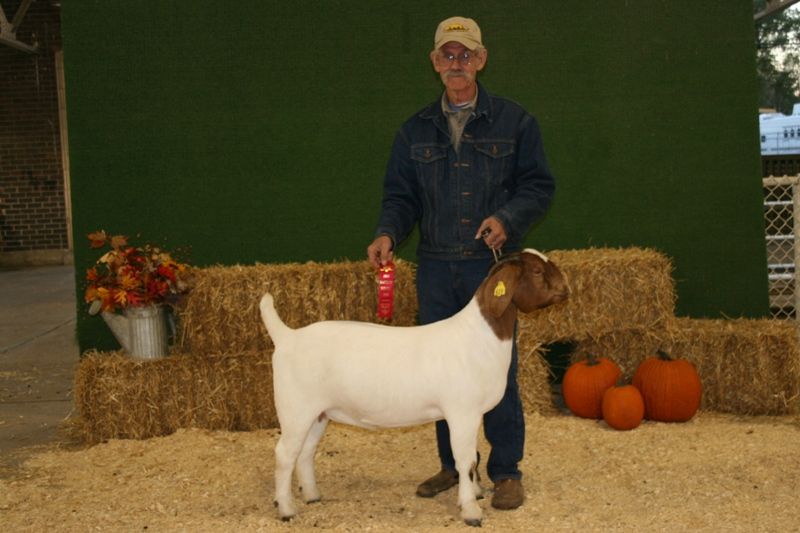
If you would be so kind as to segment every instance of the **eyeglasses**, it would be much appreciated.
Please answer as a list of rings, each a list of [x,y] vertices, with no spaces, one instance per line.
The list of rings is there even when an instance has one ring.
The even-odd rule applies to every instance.
[[[437,53],[436,58],[440,66],[452,66],[456,60],[462,66],[470,65],[472,61],[476,56],[471,51],[465,51],[458,54],[450,54],[442,52]]]

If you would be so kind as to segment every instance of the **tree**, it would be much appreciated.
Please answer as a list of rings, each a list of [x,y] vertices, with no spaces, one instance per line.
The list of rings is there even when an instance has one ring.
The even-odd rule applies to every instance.
[[[800,100],[800,9],[784,9],[778,13],[761,19],[756,22],[756,65],[759,84],[759,108],[773,108],[782,113],[790,113],[795,102]],[[766,4],[766,0],[754,0],[754,13],[762,11]]]

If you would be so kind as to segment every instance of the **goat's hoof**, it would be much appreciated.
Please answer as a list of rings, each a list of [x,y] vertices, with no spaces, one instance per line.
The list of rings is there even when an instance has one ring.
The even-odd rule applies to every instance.
[[[464,521],[468,526],[475,527],[481,527],[482,525],[482,520],[480,519],[465,519]]]
[[[278,508],[278,516],[283,522],[287,522],[291,520],[296,514],[296,510],[293,505],[285,506],[281,506],[276,500],[276,505]]]
[[[304,503],[309,504],[321,503],[321,498],[319,497],[305,501],[307,502]]]

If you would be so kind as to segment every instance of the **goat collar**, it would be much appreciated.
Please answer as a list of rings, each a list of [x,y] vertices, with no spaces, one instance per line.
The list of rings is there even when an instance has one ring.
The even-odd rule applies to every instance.
[[[494,265],[490,268],[489,275],[490,275],[503,265],[509,262],[521,260],[522,254],[527,253],[533,254],[541,258],[545,262],[549,262],[549,258],[541,252],[532,248],[527,248],[523,250],[499,257]]]
[[[546,262],[549,262],[549,258],[546,255],[539,251],[535,249],[531,248],[526,248],[520,253],[530,253],[536,255]]]

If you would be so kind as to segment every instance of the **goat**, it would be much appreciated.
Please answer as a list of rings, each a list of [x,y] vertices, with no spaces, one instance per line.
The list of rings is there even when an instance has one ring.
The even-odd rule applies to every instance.
[[[295,465],[305,503],[320,501],[313,465],[315,451],[329,420],[367,428],[412,426],[445,418],[449,425],[452,448],[459,477],[458,501],[466,524],[480,526],[482,513],[475,499],[483,494],[476,471],[477,437],[483,414],[500,402],[506,388],[517,310],[529,312],[567,299],[568,285],[560,270],[541,253],[528,249],[508,256],[493,266],[467,306],[449,319],[422,326],[398,327],[351,321],[322,321],[294,330],[283,323],[275,310],[272,294],[265,294],[260,303],[261,318],[276,347],[273,356],[274,398],[281,434],[275,449],[275,501],[280,518],[287,521],[297,513],[291,493],[291,479]]]

